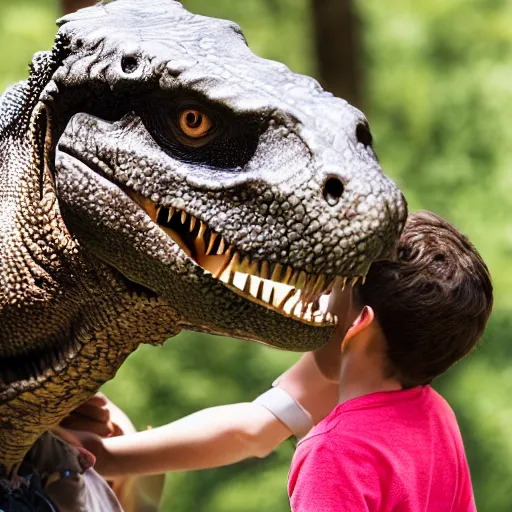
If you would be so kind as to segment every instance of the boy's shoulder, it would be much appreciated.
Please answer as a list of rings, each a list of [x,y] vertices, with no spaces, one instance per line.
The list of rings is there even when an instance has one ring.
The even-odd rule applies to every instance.
[[[361,451],[372,452],[379,451],[389,444],[407,439],[412,443],[428,435],[434,435],[448,431],[459,432],[455,415],[446,400],[430,386],[419,386],[407,390],[373,393],[340,404],[305,437],[298,445],[304,444],[330,447],[335,446],[338,452],[356,452],[361,456]]]

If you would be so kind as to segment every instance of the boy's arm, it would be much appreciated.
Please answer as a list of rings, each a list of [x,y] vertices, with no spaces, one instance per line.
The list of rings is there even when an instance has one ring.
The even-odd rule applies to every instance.
[[[252,457],[262,457],[266,455],[292,434],[291,430],[266,408],[257,403],[243,403],[207,409],[162,427],[139,433],[104,439],[86,432],[76,434],[82,442],[97,458],[96,469],[106,477],[128,475],[155,474],[165,472],[208,468],[231,464]],[[305,354],[293,367],[280,378],[278,386],[285,390],[311,414],[314,424],[326,416],[336,403],[338,385],[323,377],[312,354]],[[80,428],[80,423],[75,419],[64,425],[71,429]],[[98,418],[100,424],[109,420],[101,413]],[[99,433],[100,429],[86,428]],[[92,417],[91,411],[87,410],[87,416]]]
[[[77,433],[77,436],[87,449],[91,450],[97,458],[96,469],[107,478],[129,475],[156,474],[172,471],[181,471],[210,468],[231,464],[252,457],[263,457],[291,435],[291,431],[263,406],[253,403],[242,403],[205,409],[165,426],[137,433],[104,439],[87,432]]]

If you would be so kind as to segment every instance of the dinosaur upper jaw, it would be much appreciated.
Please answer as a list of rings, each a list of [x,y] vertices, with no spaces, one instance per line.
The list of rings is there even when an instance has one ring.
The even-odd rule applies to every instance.
[[[251,258],[248,254],[243,255],[233,246],[228,244],[223,236],[215,232],[204,222],[183,209],[161,207],[133,192],[128,192],[129,196],[147,213],[153,223],[157,224],[181,249],[186,255],[207,273],[223,283],[228,289],[245,298],[289,318],[314,326],[333,326],[337,324],[338,318],[326,309],[327,297],[335,286],[344,289],[348,281],[352,286],[365,276],[337,277],[329,277],[325,275],[309,275],[290,266]]]
[[[242,251],[213,229],[205,222],[187,210],[187,206],[183,200],[177,201],[177,206],[166,207],[150,200],[122,185],[112,181],[106,173],[92,161],[84,158],[65,142],[59,141],[58,150],[64,159],[71,159],[99,177],[108,181],[110,186],[116,187],[146,213],[151,223],[168,236],[169,246],[165,249],[170,252],[175,245],[179,246],[181,253],[207,276],[219,282],[232,293],[288,319],[313,327],[334,328],[338,322],[336,315],[327,310],[328,297],[335,286],[344,289],[347,285],[354,287],[361,279],[363,282],[370,264],[356,266],[356,272],[344,275],[310,274],[286,264],[253,257],[247,252]],[[239,335],[237,332],[227,333],[219,330],[219,334]],[[131,280],[122,270],[114,265],[130,282]],[[208,332],[217,333],[214,327],[208,327]]]

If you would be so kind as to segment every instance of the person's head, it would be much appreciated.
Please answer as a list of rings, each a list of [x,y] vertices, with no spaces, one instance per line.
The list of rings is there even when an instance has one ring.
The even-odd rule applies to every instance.
[[[437,215],[424,211],[410,214],[399,242],[396,261],[378,261],[371,266],[364,285],[355,288],[352,299],[352,319],[357,316],[345,335],[342,345],[342,352],[351,351],[351,346],[366,337],[381,338],[385,361],[386,376],[396,378],[404,388],[428,383],[470,352],[481,337],[492,309],[493,298],[492,285],[487,267],[468,239],[449,223]]]

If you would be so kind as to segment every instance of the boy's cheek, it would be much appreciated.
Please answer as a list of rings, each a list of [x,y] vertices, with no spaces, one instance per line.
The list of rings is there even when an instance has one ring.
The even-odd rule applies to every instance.
[[[335,287],[329,296],[329,300],[327,306],[328,311],[337,316],[338,320],[338,325],[335,336],[338,336],[340,343],[349,327],[348,322],[349,315],[352,308],[352,289],[348,287],[344,290]]]
[[[335,334],[326,345],[313,353],[317,365],[323,376],[329,380],[338,382],[339,377],[341,362],[341,342]]]
[[[336,287],[328,297],[323,297],[324,301],[321,305],[321,308],[334,314],[338,317],[338,325],[330,341],[323,347],[313,353],[317,365],[324,377],[332,381],[338,381],[341,362],[341,344],[348,328],[350,327],[350,314],[352,307],[352,290],[348,286],[344,291]]]
[[[352,291],[349,287],[343,291],[337,288],[332,291],[328,303],[321,304],[324,308],[334,314],[338,317],[338,325],[333,335],[327,344],[320,349],[313,352],[316,364],[324,377],[332,381],[338,381],[340,372],[341,360],[341,344],[349,327],[350,311],[352,307]]]

